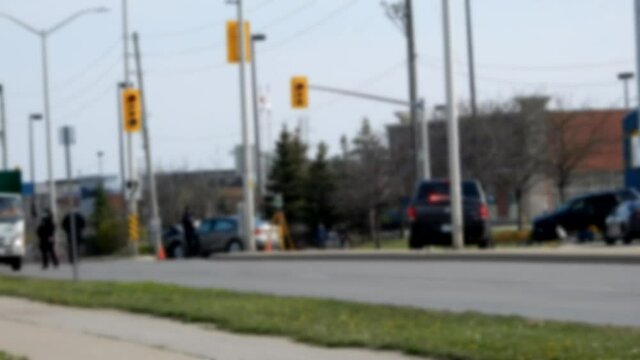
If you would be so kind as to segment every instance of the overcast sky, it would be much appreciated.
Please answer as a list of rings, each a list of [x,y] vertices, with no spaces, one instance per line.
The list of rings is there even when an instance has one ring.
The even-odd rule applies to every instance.
[[[368,117],[377,131],[384,132],[384,125],[394,121],[395,106],[312,92],[309,111],[292,111],[289,106],[289,80],[292,75],[307,75],[311,83],[353,89],[400,98],[407,98],[406,45],[403,35],[385,15],[379,0],[245,0],[246,11],[254,32],[265,32],[269,39],[258,47],[259,86],[268,91],[273,110],[264,123],[274,139],[284,122],[294,126],[300,117],[308,117],[310,143],[327,142],[335,153],[341,134],[355,135],[363,117]],[[620,107],[623,103],[621,86],[615,74],[634,69],[633,1],[627,0],[473,0],[474,11],[479,101],[500,101],[516,95],[543,93],[561,98],[575,106]],[[222,0],[130,0],[130,28],[140,33],[155,163],[162,168],[232,168],[231,148],[240,141],[238,67],[226,64],[224,21],[235,17],[235,8]],[[115,174],[118,170],[116,83],[123,78],[120,0],[0,0],[0,12],[11,14],[39,28],[49,27],[79,9],[102,5],[111,8],[111,13],[83,17],[54,35],[49,40],[53,127],[55,131],[55,175],[64,175],[62,150],[57,141],[57,128],[64,124],[75,125],[79,142],[74,149],[75,173],[85,175],[97,173],[97,151],[105,151],[106,172]],[[42,111],[41,60],[39,38],[0,18],[0,80],[6,90],[11,165],[28,169],[27,121],[29,113]],[[444,101],[441,0],[414,0],[417,48],[419,55],[419,90],[430,108]],[[463,100],[469,99],[463,0],[454,0],[454,14],[457,94]],[[46,173],[43,125],[36,126],[37,178],[41,181]],[[136,156],[141,160],[139,141]]]

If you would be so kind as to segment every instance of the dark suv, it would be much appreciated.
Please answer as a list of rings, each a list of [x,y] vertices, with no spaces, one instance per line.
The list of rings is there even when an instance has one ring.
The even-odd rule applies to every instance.
[[[410,232],[409,247],[414,250],[431,245],[452,245],[451,205],[450,200],[450,182],[446,180],[429,180],[421,183],[418,187],[415,195],[408,209],[408,217],[410,221]],[[488,222],[489,218],[489,211],[483,190],[477,181],[462,181],[464,234],[466,244],[475,244],[482,248],[490,247],[491,243],[490,227]]]
[[[630,189],[624,189],[622,190],[594,193],[578,197],[570,200],[551,213],[543,215],[534,219],[531,240],[537,242],[559,239],[558,230],[560,227],[568,234],[579,233],[585,233],[590,227],[595,226],[601,233],[605,233],[606,229],[605,221],[608,215],[623,201],[640,199],[640,195],[637,191]]]

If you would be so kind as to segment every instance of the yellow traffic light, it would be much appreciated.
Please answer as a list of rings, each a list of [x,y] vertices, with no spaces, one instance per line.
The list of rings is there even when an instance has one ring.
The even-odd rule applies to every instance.
[[[141,130],[142,122],[142,115],[140,99],[140,94],[139,90],[135,89],[128,88],[123,90],[122,95],[123,112],[124,128],[126,132],[137,132]]]
[[[308,92],[309,92],[308,84],[308,80],[306,76],[296,76],[291,79],[291,100],[292,108],[297,109],[303,109],[308,108],[309,104]]]
[[[226,29],[227,41],[227,59],[229,63],[239,63],[240,59],[240,48],[238,42],[239,35],[238,34],[238,25],[237,21],[229,20],[231,21],[227,21]],[[250,42],[251,40],[250,23],[246,21],[244,23],[244,27],[245,57],[245,61],[247,62],[251,61],[251,49]]]

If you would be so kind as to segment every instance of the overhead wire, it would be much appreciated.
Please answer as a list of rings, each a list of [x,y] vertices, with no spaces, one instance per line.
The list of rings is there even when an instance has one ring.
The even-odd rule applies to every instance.
[[[228,19],[220,19],[213,22],[209,22],[196,26],[174,31],[152,33],[154,32],[146,33],[141,33],[146,39],[151,40],[171,38],[176,37],[180,37],[202,32],[218,27],[224,24]],[[247,9],[247,13],[253,12],[263,8],[277,0],[265,0],[253,7]]]
[[[70,76],[68,76],[65,80],[53,85],[51,89],[59,89],[64,87],[66,90],[71,85],[77,82],[92,71],[99,64],[108,59],[111,54],[118,48],[122,41],[121,39],[118,39],[112,43],[97,57],[91,61],[79,71]]]
[[[315,22],[296,31],[290,36],[281,40],[266,48],[261,52],[267,53],[277,49],[289,43],[310,32],[315,30],[329,21],[338,16],[341,15],[350,8],[354,6],[360,0],[352,0],[335,9],[329,13],[319,20]]]

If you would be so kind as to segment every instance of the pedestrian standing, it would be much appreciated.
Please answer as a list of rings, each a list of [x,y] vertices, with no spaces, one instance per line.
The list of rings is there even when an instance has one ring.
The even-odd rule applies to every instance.
[[[196,255],[198,252],[198,247],[194,223],[190,209],[187,206],[184,211],[182,219],[182,223],[186,245],[187,245],[187,254],[190,256]]]
[[[79,246],[83,241],[83,231],[86,225],[85,219],[79,212],[73,211],[65,216],[62,223],[63,230],[65,231],[67,239],[67,252],[70,264],[73,264],[75,260],[73,251],[72,238],[72,216],[74,221],[73,223],[75,231],[76,242],[76,246],[80,247]]]
[[[50,259],[55,268],[57,268],[59,263],[55,251],[55,234],[56,226],[53,220],[52,214],[49,209],[45,209],[43,217],[39,226],[38,225],[37,233],[39,240],[39,245],[42,257],[42,268],[47,270],[49,263]]]

